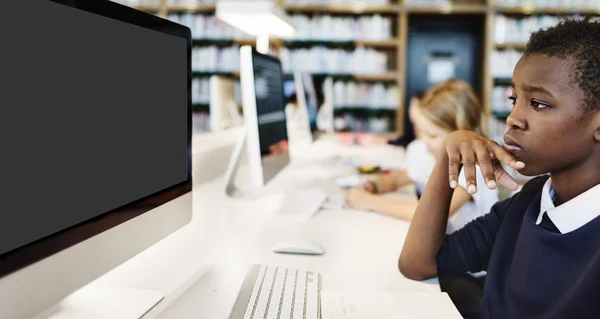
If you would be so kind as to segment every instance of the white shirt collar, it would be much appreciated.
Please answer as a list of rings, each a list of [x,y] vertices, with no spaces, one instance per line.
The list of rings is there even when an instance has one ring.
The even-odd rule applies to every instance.
[[[543,187],[540,205],[540,211],[536,223],[538,226],[541,222],[545,211],[550,219],[562,234],[568,233],[581,227],[600,215],[600,208],[597,201],[600,197],[600,184],[590,189],[567,202],[555,207],[554,202],[555,198],[555,194],[550,177]]]

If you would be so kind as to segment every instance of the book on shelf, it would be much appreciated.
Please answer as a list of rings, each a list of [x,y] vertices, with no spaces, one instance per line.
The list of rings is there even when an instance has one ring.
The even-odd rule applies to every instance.
[[[400,98],[400,93],[397,85],[384,85],[380,83],[371,84],[363,82],[345,81],[334,81],[334,94],[333,98],[334,108],[350,108],[383,109],[389,109],[396,110]]]
[[[194,7],[202,5],[216,5],[217,0],[167,0],[167,4],[168,6],[179,7]]]
[[[380,74],[388,72],[388,55],[384,53],[371,48],[358,47],[352,51],[328,48],[321,46],[317,46],[307,49],[303,48],[295,49],[281,48],[279,55],[284,70],[293,72],[298,71],[316,73],[359,74]]]
[[[316,40],[337,41],[364,40],[377,41],[392,39],[392,19],[377,14],[357,17],[349,16],[351,17],[324,15],[316,15],[311,17],[304,15],[300,15],[296,14],[291,16],[292,21],[297,31],[291,40]]]
[[[492,76],[496,78],[511,78],[514,69],[516,65],[522,56],[524,52],[518,50],[512,49],[508,49],[500,51],[498,50],[492,52],[490,70]]]
[[[511,87],[507,86],[497,86],[493,88],[491,100],[492,98],[492,111],[498,114],[505,114],[510,113],[513,107],[512,102],[509,98],[513,92]]]
[[[535,9],[538,8],[570,9],[574,10],[581,9],[598,9],[598,0],[503,0],[495,2],[498,7],[519,7]]]
[[[285,5],[298,6],[329,6],[350,5],[348,6],[364,5],[368,3],[369,6],[385,6],[391,4],[389,0],[369,0],[368,2],[364,0],[285,0],[284,3]]]
[[[197,72],[212,72],[216,71],[223,72],[235,72],[239,71],[239,47],[237,46],[224,47],[210,46],[203,47],[194,47],[192,50],[192,71]]]
[[[346,114],[340,114],[335,116],[334,125],[336,131],[346,131],[372,133],[381,133],[390,132],[392,129],[392,116],[389,115],[385,116],[375,116],[361,115],[345,113]]]

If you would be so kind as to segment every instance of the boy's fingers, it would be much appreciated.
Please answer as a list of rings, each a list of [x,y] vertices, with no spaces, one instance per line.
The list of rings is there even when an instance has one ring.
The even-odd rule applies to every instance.
[[[487,189],[496,189],[497,185],[495,176],[494,171],[494,166],[493,161],[489,154],[489,151],[483,144],[477,143],[474,146],[474,147],[477,158],[477,162],[481,170],[486,183]]]
[[[517,190],[519,185],[515,179],[507,173],[504,169],[500,164],[501,163],[496,163],[494,173],[496,177],[496,180],[502,185],[511,190]]]
[[[473,148],[470,144],[463,144],[461,147],[461,154],[463,165],[466,182],[467,187],[467,191],[471,194],[475,194],[477,191],[475,154]]]
[[[502,162],[510,166],[515,169],[521,169],[525,167],[524,163],[516,160],[514,156],[507,151],[507,150],[495,143],[493,143],[491,147],[491,149],[497,159]]]
[[[458,186],[458,176],[460,167],[461,157],[460,152],[456,149],[452,148],[454,149],[451,149],[447,150],[448,155],[449,167],[449,179],[450,187],[454,189]]]

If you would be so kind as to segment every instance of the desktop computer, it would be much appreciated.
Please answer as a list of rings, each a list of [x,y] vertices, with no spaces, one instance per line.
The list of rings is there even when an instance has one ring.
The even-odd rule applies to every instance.
[[[244,112],[245,130],[237,144],[225,177],[225,192],[232,197],[237,191],[234,181],[244,149],[247,153],[251,184],[250,191],[262,191],[290,162],[288,136],[283,85],[283,74],[280,61],[276,58],[259,52],[249,46],[243,46],[240,51],[241,81]],[[254,265],[247,274],[230,318],[297,318],[318,318],[319,306],[320,277],[318,273],[301,271],[268,265]],[[317,212],[327,199],[327,193],[319,188],[309,188],[294,187],[283,190],[283,205],[277,215],[305,219]]]
[[[0,188],[2,192],[0,215],[0,319],[30,318],[45,312],[74,292],[138,254],[189,222],[192,216],[191,131],[191,36],[189,28],[106,0],[9,0],[3,2],[3,10],[11,13],[3,17],[3,24],[13,26],[0,30],[4,47],[0,54],[2,93],[0,97],[0,142],[3,154],[0,158]],[[159,293],[140,293],[141,298],[135,297],[133,317],[138,318],[163,298]],[[85,303],[104,302],[98,295],[88,294]],[[50,311],[51,318],[61,318],[61,308]],[[112,305],[106,304],[101,307],[108,312]]]
[[[227,171],[225,175],[225,193],[230,196],[246,192],[264,193],[269,183],[290,164],[288,134],[283,85],[283,74],[280,59],[258,52],[250,46],[243,46],[240,51],[241,81],[245,128],[236,145]],[[283,215],[308,217],[317,212],[327,198],[327,194],[317,187],[298,187],[293,184],[289,190],[278,188],[276,192],[283,191],[285,207],[280,210]],[[250,173],[250,185],[240,192],[234,182],[245,150],[248,160],[248,169]]]

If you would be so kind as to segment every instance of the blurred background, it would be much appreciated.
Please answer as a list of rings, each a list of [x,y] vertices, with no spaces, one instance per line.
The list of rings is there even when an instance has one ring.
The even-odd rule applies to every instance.
[[[362,0],[274,0],[290,16],[297,31],[291,39],[270,39],[270,53],[280,58],[288,81],[286,96],[294,99],[293,72],[299,71],[311,77],[316,102],[310,113],[312,126],[318,110],[328,98],[333,105],[335,130],[340,132],[393,133],[400,135],[412,132],[406,108],[412,95],[450,77],[460,78],[472,84],[482,101],[491,110],[490,119],[491,137],[501,144],[506,127],[505,120],[512,107],[509,100],[512,71],[523,51],[530,32],[554,25],[567,18],[600,17],[600,0]],[[193,90],[194,132],[211,131],[211,96],[222,95],[211,83],[212,78],[228,81],[232,99],[240,109],[241,94],[239,83],[239,47],[246,44],[255,45],[255,38],[220,21],[215,14],[217,0],[122,0],[116,1],[188,26],[193,32]]]

